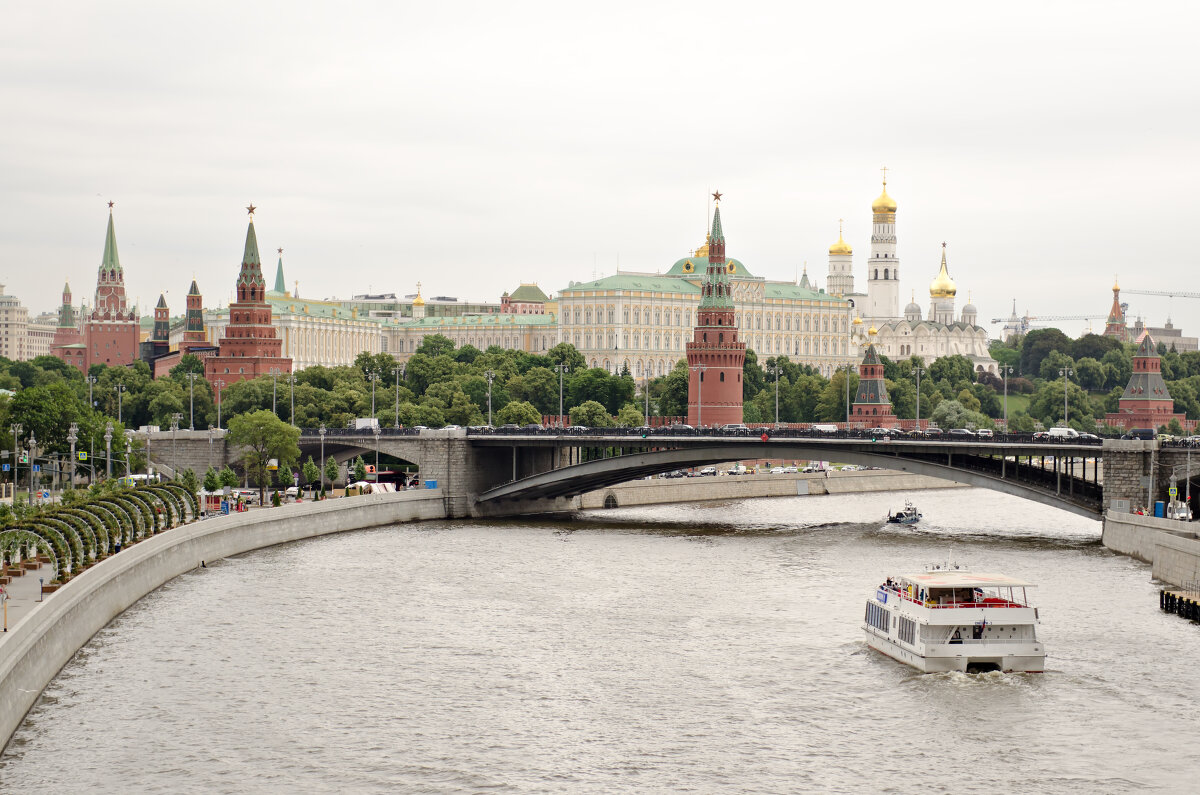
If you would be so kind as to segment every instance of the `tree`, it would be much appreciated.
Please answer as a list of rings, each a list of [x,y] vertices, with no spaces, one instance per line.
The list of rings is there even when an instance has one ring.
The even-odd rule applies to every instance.
[[[635,427],[643,425],[645,421],[642,411],[635,405],[631,403],[627,403],[618,413],[616,425],[626,427]]]
[[[1089,391],[1098,391],[1104,388],[1105,382],[1105,372],[1104,367],[1096,358],[1085,357],[1077,360],[1075,364],[1076,375],[1079,383],[1083,388]]]
[[[941,428],[978,428],[991,427],[991,421],[979,412],[968,409],[959,400],[942,400],[931,415],[931,420]]]
[[[424,337],[421,343],[418,347],[416,353],[423,354],[432,358],[442,355],[448,355],[453,353],[455,349],[455,345],[453,341],[444,335],[438,334],[433,334]]]
[[[335,483],[340,473],[340,468],[336,460],[333,456],[329,456],[325,462],[324,469],[325,478],[330,482],[331,486]]]
[[[238,486],[238,477],[235,471],[227,465],[219,472],[219,486],[231,488]]]
[[[572,372],[585,369],[586,361],[582,354],[570,343],[563,342],[555,345],[546,353],[546,357],[551,361],[553,365],[566,364]]]
[[[743,372],[743,402],[749,401],[765,387],[766,383],[765,374],[758,362],[756,353],[751,349],[747,348],[745,352],[745,358]]]
[[[366,465],[361,455],[353,461],[353,472],[355,481],[360,482],[366,480]]]
[[[522,401],[511,401],[496,414],[496,421],[502,424],[515,424],[519,425],[536,424],[541,424],[542,415],[535,406],[528,402]]]
[[[1020,364],[1020,373],[1028,377],[1037,375],[1040,371],[1043,359],[1053,351],[1064,352],[1068,354],[1073,351],[1074,347],[1072,340],[1056,328],[1032,330],[1023,337]]]
[[[659,406],[660,413],[665,416],[687,416],[688,407],[689,368],[686,360],[680,360],[669,374],[656,381],[661,383]]]
[[[172,379],[185,379],[188,373],[192,373],[203,376],[205,371],[204,361],[199,357],[190,353],[186,353],[181,356],[179,363],[170,369],[169,374]]]
[[[611,418],[605,406],[594,400],[588,400],[577,406],[572,407],[569,413],[571,424],[589,427],[609,427],[612,423]]]
[[[303,465],[302,470],[302,476],[306,484],[310,486],[320,480],[321,472],[319,467],[310,455]]]
[[[961,355],[951,355],[938,358],[928,366],[928,376],[931,380],[941,382],[945,381],[951,383],[957,388],[961,388],[960,384],[964,381],[968,383],[973,382],[975,377],[974,369],[970,360]]]
[[[972,412],[979,412],[981,405],[980,401],[967,389],[962,389],[957,396],[957,402],[966,410]]]
[[[189,491],[194,494],[198,493],[200,484],[196,475],[192,469],[188,468],[183,470],[180,479],[183,486]]]
[[[277,460],[279,468],[290,468],[299,457],[299,429],[281,420],[268,410],[260,410],[251,413],[235,416],[229,420],[227,444],[234,448],[244,448],[241,459],[246,472],[259,488],[261,505],[268,485],[270,471],[268,467],[272,459]]]
[[[221,486],[220,477],[219,473],[215,468],[210,466],[206,472],[203,481],[204,490],[208,492],[215,492],[219,490]]]
[[[845,399],[847,370],[838,370],[825,386],[817,403],[816,412],[820,420],[841,422],[847,420]],[[850,378],[849,390],[851,397],[856,393],[858,382],[858,375],[851,373]]]

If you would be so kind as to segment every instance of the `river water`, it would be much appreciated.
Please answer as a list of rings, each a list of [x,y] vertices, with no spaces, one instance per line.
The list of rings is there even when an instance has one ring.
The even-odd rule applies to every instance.
[[[1100,547],[1098,523],[1003,495],[966,489],[913,493],[928,519],[916,528],[885,527],[879,518],[902,503],[903,494],[789,498],[616,510],[514,522],[434,522],[347,533],[258,551],[179,577],[135,605],[98,634],[52,682],[0,760],[0,790],[7,792],[731,792],[1034,792],[1193,791],[1200,760],[1196,702],[1200,629],[1159,611],[1148,567]],[[884,577],[948,559],[1037,581],[1049,671],[1043,674],[923,675],[865,648],[860,627],[865,599]]]

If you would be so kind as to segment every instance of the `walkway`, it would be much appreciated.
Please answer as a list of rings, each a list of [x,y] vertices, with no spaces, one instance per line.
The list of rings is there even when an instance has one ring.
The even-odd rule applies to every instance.
[[[26,571],[22,576],[13,578],[11,583],[3,587],[9,596],[7,603],[7,627],[10,632],[32,607],[41,598],[39,576],[47,582],[54,577],[53,567],[49,564],[43,564],[39,569]]]

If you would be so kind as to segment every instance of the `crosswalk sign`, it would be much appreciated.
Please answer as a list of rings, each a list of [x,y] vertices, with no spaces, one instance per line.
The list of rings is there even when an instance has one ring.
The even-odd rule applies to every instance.
[[[81,451],[77,453],[77,457],[79,461],[86,461],[88,458],[88,453],[85,451]]]
[[[11,470],[11,465],[6,463],[4,464],[3,465],[3,472],[7,472]]]

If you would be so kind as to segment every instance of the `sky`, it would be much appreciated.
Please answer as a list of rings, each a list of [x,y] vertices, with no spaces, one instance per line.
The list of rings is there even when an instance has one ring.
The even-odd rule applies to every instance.
[[[34,312],[55,309],[64,280],[90,304],[111,200],[129,295],[148,313],[162,291],[176,313],[194,276],[209,304],[228,304],[239,269],[250,203],[269,281],[281,246],[288,285],[310,299],[373,292],[454,296],[492,301],[526,281],[549,292],[617,270],[662,271],[703,242],[711,191],[720,190],[727,251],[757,276],[792,281],[803,268],[821,285],[841,217],[854,253],[856,288],[864,289],[873,202],[886,164],[897,220],[903,306],[912,294],[926,311],[944,240],[961,307],[970,295],[985,322],[1017,310],[1035,315],[1097,315],[1093,330],[1102,330],[1115,276],[1125,289],[1198,291],[1190,205],[1200,182],[1198,72],[1193,37],[1200,13],[1195,3],[837,3],[211,2],[195,4],[112,1],[7,4],[0,32],[0,283]],[[1199,333],[1200,299],[1125,295],[1131,314]],[[1053,324],[1079,334],[1086,320]]]

